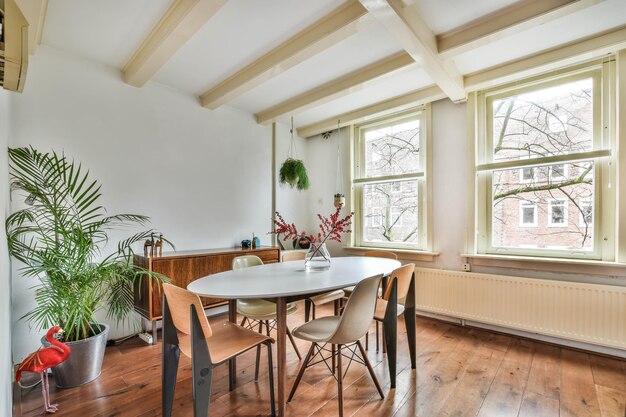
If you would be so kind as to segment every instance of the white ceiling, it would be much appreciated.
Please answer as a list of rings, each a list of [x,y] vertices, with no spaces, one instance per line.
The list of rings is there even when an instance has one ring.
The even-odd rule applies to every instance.
[[[152,79],[158,82],[198,96],[341,5],[343,0],[229,0],[224,7],[181,48]],[[121,69],[173,0],[55,0],[49,2],[43,37],[44,44]],[[334,46],[291,68],[230,102],[229,105],[251,113],[259,112],[369,64],[401,51],[399,44],[379,24],[372,24]],[[455,57],[454,62],[464,75],[561,45],[626,24],[626,0],[605,0],[572,14],[504,38]],[[434,84],[427,73],[414,65],[369,83],[344,96],[294,115],[298,127]],[[444,33],[512,4],[516,0],[414,0],[416,8],[435,34]]]

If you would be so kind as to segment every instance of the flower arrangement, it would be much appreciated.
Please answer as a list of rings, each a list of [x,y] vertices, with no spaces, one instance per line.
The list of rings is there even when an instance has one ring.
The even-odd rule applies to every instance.
[[[310,249],[305,258],[305,266],[307,270],[322,270],[330,268],[330,255],[327,250],[325,244],[327,240],[341,242],[342,233],[351,233],[350,229],[353,213],[351,213],[343,218],[339,218],[341,206],[336,208],[336,211],[328,217],[323,216],[319,213],[317,216],[320,222],[319,227],[320,231],[316,234],[308,234],[303,231],[299,233],[294,223],[287,223],[278,211],[276,212],[275,229],[272,233],[279,235],[283,234],[285,239],[304,238],[308,239],[311,243]]]
[[[293,239],[299,237],[304,237],[310,240],[312,244],[319,246],[328,240],[332,241],[341,242],[341,235],[344,233],[351,233],[350,228],[354,212],[349,214],[343,218],[339,218],[341,207],[337,207],[334,213],[327,217],[317,214],[320,223],[319,224],[320,231],[316,234],[308,234],[304,231],[298,232],[296,225],[293,223],[287,223],[277,210],[276,215],[277,219],[273,221],[276,227],[272,233],[279,235],[284,235],[284,239]]]

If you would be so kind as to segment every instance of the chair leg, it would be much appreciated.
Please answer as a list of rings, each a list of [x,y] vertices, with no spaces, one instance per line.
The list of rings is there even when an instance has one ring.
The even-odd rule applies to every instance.
[[[315,320],[316,318],[316,308],[315,304],[311,303],[312,305],[312,319]]]
[[[192,363],[192,387],[194,410],[194,417],[206,417],[209,412],[213,367],[207,345],[204,338],[204,334],[194,305],[190,305],[191,327]]]
[[[343,378],[341,352],[341,346],[340,343],[337,347],[338,354],[337,357],[337,373],[338,393],[339,417],[343,417]]]
[[[336,364],[336,348],[334,344],[331,344],[331,365],[332,373],[335,374]]]
[[[245,316],[244,316],[241,322],[240,326],[243,327],[244,327],[244,325],[246,322],[248,318]]]
[[[369,329],[368,331],[365,335],[365,349],[368,350],[368,349]]]
[[[310,361],[313,354],[315,348],[317,344],[313,342],[306,356],[305,360],[302,364],[299,371],[295,381],[288,398],[286,402],[290,402],[293,398],[303,375],[307,366]]]
[[[356,342],[361,354],[372,379],[374,382],[379,394],[382,400],[383,398],[384,400],[384,394],[377,378],[374,372],[368,357],[360,341]]]
[[[269,320],[267,320],[265,322],[266,330],[266,334],[269,338],[270,336],[270,329]]]
[[[173,323],[168,305],[165,296],[163,296],[162,306],[163,310],[162,350],[162,415],[165,417],[171,417],[172,413],[180,352],[176,330]]]
[[[258,381],[259,370],[260,362],[261,347],[259,344],[256,349],[256,357],[255,372],[255,376],[254,381]],[[260,319],[259,321],[259,327],[258,331],[261,335],[262,334],[263,328],[263,323]]]
[[[297,355],[300,361],[302,359],[301,355],[298,349],[292,334],[289,328],[287,326],[287,330],[286,332]]]
[[[271,407],[271,415],[276,416],[275,396],[274,391],[274,386],[273,363],[271,342],[267,341],[266,345],[268,349],[268,358],[269,380],[270,399]]]
[[[385,341],[385,332],[384,327],[383,325],[381,330],[382,340]],[[387,352],[387,348],[385,343],[383,343],[383,354],[386,354]]]
[[[312,303],[311,300],[307,299],[305,299],[305,322],[308,322],[310,318],[310,312]]]
[[[379,325],[378,321],[375,322],[376,328],[376,352],[379,352]]]

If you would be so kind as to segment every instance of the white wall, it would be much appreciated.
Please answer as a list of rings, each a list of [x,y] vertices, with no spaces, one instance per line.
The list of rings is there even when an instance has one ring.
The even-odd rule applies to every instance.
[[[12,97],[12,131],[9,146],[34,146],[43,151],[51,150],[62,151],[89,167],[92,176],[103,184],[104,203],[110,213],[131,212],[150,216],[154,227],[159,229],[181,249],[231,247],[256,232],[263,244],[269,244],[271,209],[271,128],[257,125],[252,115],[226,107],[211,112],[200,106],[196,97],[152,82],[140,89],[128,86],[121,81],[119,70],[62,52],[42,45],[29,64],[28,79],[24,93]],[[34,306],[31,288],[36,281],[15,276],[13,286],[13,317],[20,317]],[[14,355],[16,360],[38,347],[38,335],[27,327],[27,322],[15,319],[14,324]],[[289,205],[289,195],[280,195],[280,203],[288,209],[298,211],[298,204]],[[110,337],[119,337],[129,331],[125,329],[113,329]]]
[[[7,150],[9,125],[9,93],[0,89],[0,219],[2,219],[2,227],[0,227],[0,343],[0,416],[8,416],[12,414],[11,408],[12,400],[12,363],[11,344],[12,340],[11,331],[11,289],[10,264],[7,249],[4,221],[9,212],[9,199]]]

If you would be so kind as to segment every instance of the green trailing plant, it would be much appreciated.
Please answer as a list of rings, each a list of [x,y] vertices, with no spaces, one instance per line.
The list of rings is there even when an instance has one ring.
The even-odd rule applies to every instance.
[[[101,203],[101,185],[89,178],[89,173],[80,165],[56,153],[42,153],[29,146],[29,148],[9,148],[11,187],[12,195],[25,197],[24,208],[10,215],[6,221],[7,237],[10,254],[24,264],[21,269],[25,277],[39,278],[39,284],[34,287],[37,306],[23,317],[35,323],[39,330],[59,324],[63,329],[65,341],[77,341],[99,333],[98,321],[95,316],[97,309],[106,308],[107,318],[120,322],[129,320],[134,309],[134,285],[141,285],[141,279],[155,280],[160,284],[165,278],[134,265],[132,245],[149,238],[154,230],[145,230],[133,234],[118,243],[111,253],[103,253],[109,241],[109,232],[131,226],[146,226],[149,217],[131,214],[108,215]]]
[[[288,157],[282,165],[279,172],[280,178],[280,183],[287,184],[292,188],[296,187],[299,190],[306,190],[309,188],[310,184],[306,168],[302,160],[300,160]]]

